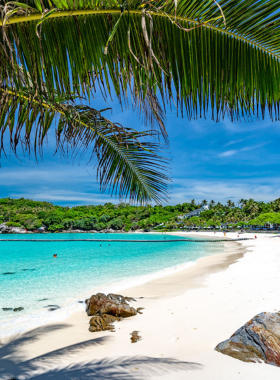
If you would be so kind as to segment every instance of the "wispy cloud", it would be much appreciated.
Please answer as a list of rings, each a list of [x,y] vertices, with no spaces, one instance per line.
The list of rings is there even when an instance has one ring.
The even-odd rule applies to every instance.
[[[238,150],[230,150],[223,152],[217,155],[220,157],[229,157],[236,154],[237,152],[238,154]]]
[[[239,149],[225,151],[221,153],[218,154],[219,157],[229,157],[235,155],[235,154],[243,152],[252,150],[257,149],[266,145],[270,143],[271,142],[266,142],[264,143],[248,147],[244,147]]]
[[[113,203],[118,203],[119,199],[114,198],[110,198],[107,194],[103,195],[101,194],[81,192],[77,191],[59,190],[40,189],[39,191],[34,191],[24,192],[11,194],[12,197],[20,197],[31,198],[34,200],[42,200],[61,203],[67,204],[68,201],[70,204],[75,203],[101,204],[105,203],[109,201]]]
[[[175,184],[172,195],[171,204],[174,204],[189,201],[193,198],[198,202],[204,199],[225,202],[229,199],[236,200],[243,198],[247,199],[252,198],[259,201],[270,201],[279,198],[279,193],[278,189],[280,185],[280,177],[266,179],[263,183],[255,179],[247,179],[243,181],[239,180],[219,180],[221,181],[213,180],[196,180],[188,181],[182,180],[175,181]]]
[[[237,140],[232,140],[225,144],[224,147],[231,146],[229,145],[234,145],[240,143],[244,141],[244,139],[241,139]]]

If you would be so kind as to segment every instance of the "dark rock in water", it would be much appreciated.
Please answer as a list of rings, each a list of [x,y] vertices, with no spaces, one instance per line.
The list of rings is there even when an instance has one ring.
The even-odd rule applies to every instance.
[[[48,311],[53,311],[58,310],[58,308],[49,308]]]
[[[35,271],[37,269],[22,269],[22,271]]]
[[[103,314],[110,314],[115,316],[124,318],[136,315],[137,314],[136,310],[132,307],[130,307],[126,301],[123,296],[110,294],[109,293],[108,297],[102,293],[98,293],[90,298],[86,300],[87,310],[87,314],[90,316],[98,314],[102,317]]]
[[[280,312],[274,313],[266,313],[264,312],[256,316],[238,330],[227,340],[217,345],[215,349],[223,354],[228,355],[245,362],[252,362],[257,363],[264,361],[265,363],[274,365],[280,367]]]
[[[12,311],[14,309],[12,308],[2,308],[3,311]]]
[[[15,272],[4,272],[3,275],[11,275],[15,274]]]
[[[78,301],[78,303],[82,303],[81,304],[85,303],[85,301]]]
[[[44,306],[44,308],[51,308],[58,309],[61,307],[57,305],[46,305],[48,306]]]
[[[137,314],[137,311],[133,307],[129,306],[128,302],[135,299],[128,297],[124,297],[120,295],[110,294],[107,296],[102,293],[97,293],[97,294],[86,300],[87,312],[88,316],[93,316],[90,320],[90,324],[89,331],[93,332],[97,331],[114,330],[113,322],[121,321],[121,318],[125,318],[133,316]]]
[[[48,298],[44,298],[39,300],[37,301],[40,302],[48,300]]]
[[[13,311],[15,312],[24,310],[24,308],[22,307],[17,307],[19,308],[14,308]]]
[[[130,334],[131,336],[131,343],[135,343],[139,341],[141,338],[138,333],[139,333],[138,331],[134,331]]]

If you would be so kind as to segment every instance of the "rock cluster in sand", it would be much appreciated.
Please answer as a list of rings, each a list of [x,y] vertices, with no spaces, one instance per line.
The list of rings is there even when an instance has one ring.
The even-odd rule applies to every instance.
[[[106,295],[102,293],[98,293],[86,300],[87,314],[92,317],[89,322],[90,324],[89,331],[93,332],[98,331],[111,330],[115,329],[112,323],[119,321],[123,318],[134,316],[137,314],[137,310],[130,306],[128,302],[135,301],[133,298],[120,296],[122,295],[110,294]]]
[[[257,363],[263,361],[268,364],[271,364],[276,366],[280,366],[280,312],[274,313],[266,313],[264,312],[256,316],[238,330],[227,340],[217,345],[216,350],[224,354],[246,362],[253,362]]]

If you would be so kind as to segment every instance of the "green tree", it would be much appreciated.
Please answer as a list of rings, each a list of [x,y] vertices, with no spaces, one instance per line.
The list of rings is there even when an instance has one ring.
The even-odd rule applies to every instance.
[[[211,200],[209,204],[209,208],[212,209],[215,205],[215,201],[213,200]]]

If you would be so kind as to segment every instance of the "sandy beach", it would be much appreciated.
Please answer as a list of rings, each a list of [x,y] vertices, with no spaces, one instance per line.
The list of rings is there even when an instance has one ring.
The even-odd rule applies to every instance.
[[[89,333],[88,328],[89,318],[83,310],[75,313],[59,324],[50,324],[23,334],[3,339],[0,346],[0,378],[7,379],[13,376],[19,379],[120,379],[179,379],[203,380],[258,379],[279,380],[280,369],[271,365],[246,363],[218,353],[214,349],[217,344],[229,338],[235,331],[258,313],[278,311],[280,307],[280,289],[279,285],[280,253],[279,238],[272,235],[258,234],[256,239],[234,242],[224,242],[224,253],[199,259],[194,266],[139,286],[121,291],[123,295],[136,297],[135,307],[144,307],[143,314],[116,323],[116,332]],[[137,330],[142,339],[133,345],[130,341],[130,332]],[[195,236],[208,236],[223,237],[222,233],[208,233],[195,233]],[[228,238],[237,238],[237,233],[227,233]],[[244,234],[239,236],[253,238],[253,234]]]

